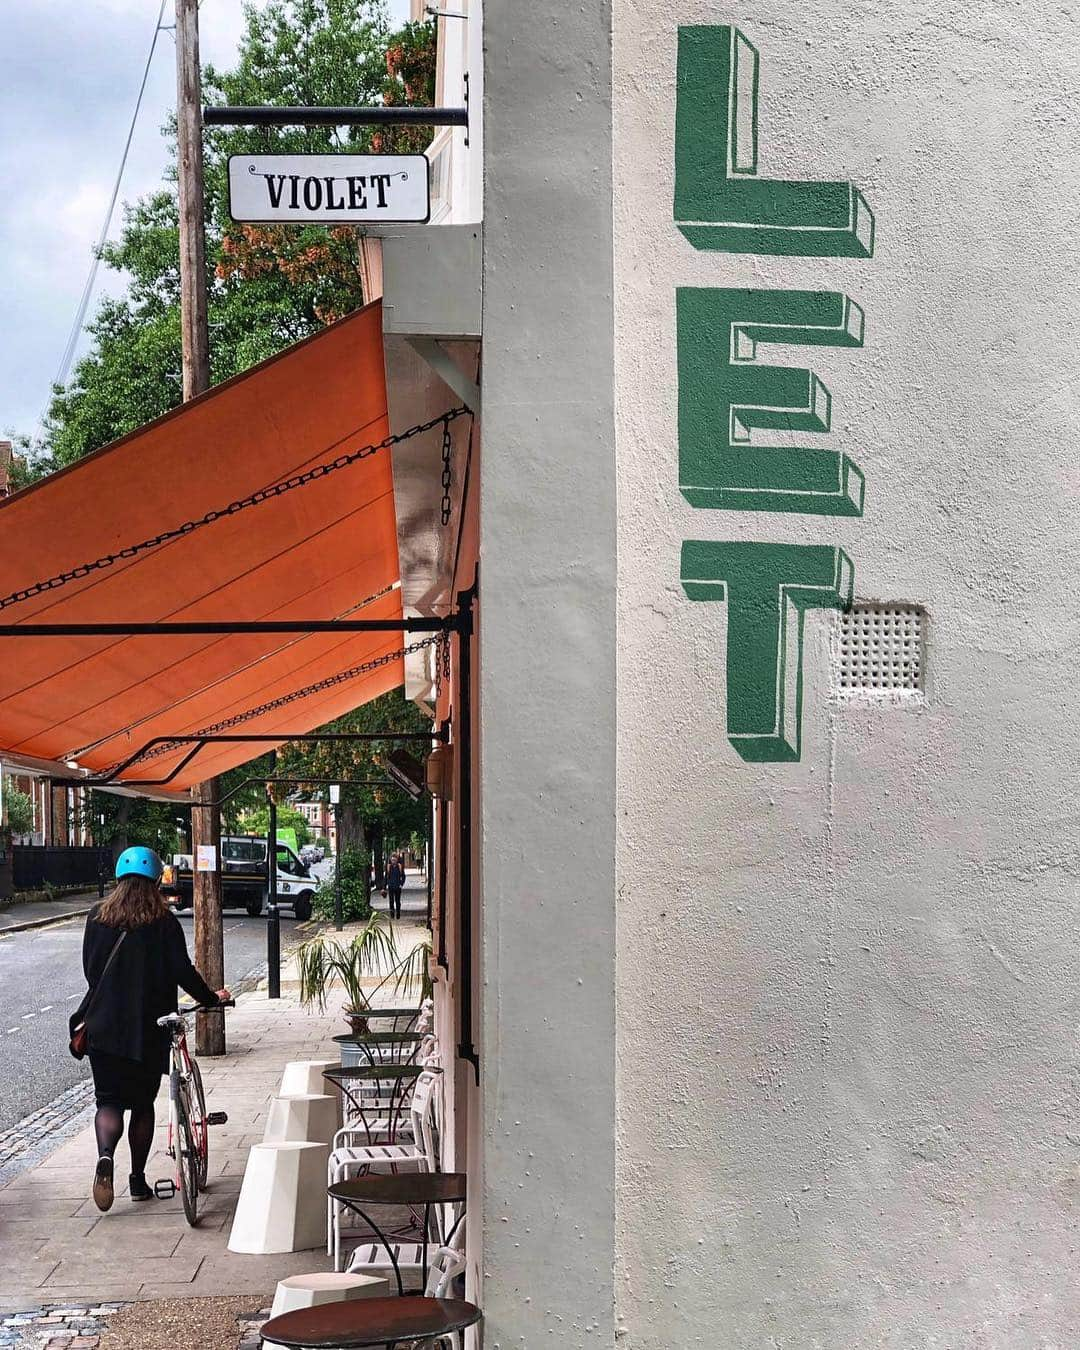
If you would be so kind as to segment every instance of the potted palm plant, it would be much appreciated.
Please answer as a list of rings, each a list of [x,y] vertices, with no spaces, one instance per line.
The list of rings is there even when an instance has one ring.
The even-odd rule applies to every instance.
[[[392,931],[381,913],[373,913],[359,932],[346,943],[328,934],[320,934],[303,943],[297,950],[296,956],[300,985],[300,1000],[306,1007],[314,1004],[324,1011],[333,989],[339,988],[344,996],[342,1008],[353,1035],[365,1033],[369,1030],[367,1016],[372,1005],[364,989],[365,981],[392,973],[400,963]]]

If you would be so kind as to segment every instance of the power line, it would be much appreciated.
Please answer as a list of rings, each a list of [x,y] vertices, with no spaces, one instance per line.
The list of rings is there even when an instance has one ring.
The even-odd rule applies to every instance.
[[[101,252],[106,242],[143,99],[159,34],[162,30],[162,20],[167,0],[161,0],[158,17],[155,25],[121,159],[103,224],[93,255],[89,271],[56,375],[51,385],[49,398],[38,421],[38,433],[43,429],[53,387],[66,384],[75,352],[92,296],[100,261]]]

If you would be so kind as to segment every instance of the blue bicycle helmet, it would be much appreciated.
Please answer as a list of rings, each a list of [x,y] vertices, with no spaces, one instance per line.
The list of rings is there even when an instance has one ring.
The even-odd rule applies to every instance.
[[[125,849],[118,858],[115,871],[116,880],[133,875],[144,876],[156,882],[160,881],[163,871],[163,862],[155,851],[149,848],[138,846]]]

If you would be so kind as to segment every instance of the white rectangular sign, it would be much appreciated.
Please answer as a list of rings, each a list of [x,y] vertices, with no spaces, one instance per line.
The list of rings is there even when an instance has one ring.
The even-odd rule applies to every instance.
[[[257,223],[316,223],[427,222],[430,212],[429,163],[424,155],[395,155],[300,154],[294,155],[234,155],[229,158],[229,210],[234,221]]]
[[[215,846],[199,844],[196,851],[196,871],[200,873],[211,873],[217,871],[217,850]]]

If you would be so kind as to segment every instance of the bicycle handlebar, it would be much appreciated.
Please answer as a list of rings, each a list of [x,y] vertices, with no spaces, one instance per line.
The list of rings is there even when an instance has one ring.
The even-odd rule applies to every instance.
[[[178,1013],[185,1016],[200,1012],[208,1012],[235,1007],[236,1000],[233,997],[228,1000],[223,1000],[211,1005],[202,1005],[194,1004],[182,1006],[178,1006]]]

